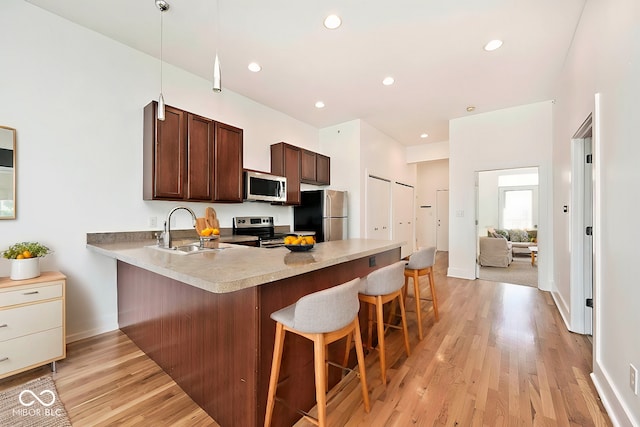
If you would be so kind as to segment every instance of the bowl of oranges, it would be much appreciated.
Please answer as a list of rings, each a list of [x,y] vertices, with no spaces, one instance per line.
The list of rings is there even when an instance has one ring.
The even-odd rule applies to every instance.
[[[284,244],[286,248],[293,252],[298,252],[309,251],[314,247],[315,243],[315,239],[314,235],[310,234],[300,234],[296,233],[287,235],[284,239]]]

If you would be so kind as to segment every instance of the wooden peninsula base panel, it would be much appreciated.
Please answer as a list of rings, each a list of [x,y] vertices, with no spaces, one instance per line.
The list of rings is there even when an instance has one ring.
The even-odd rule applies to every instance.
[[[276,323],[270,317],[271,313],[293,303],[304,295],[343,283],[357,277],[363,277],[378,268],[400,260],[400,249],[396,248],[369,256],[273,282],[228,293],[213,293],[126,263],[118,260],[118,305],[120,329],[173,378],[187,394],[222,426],[263,426]],[[277,395],[293,408],[308,410],[315,405],[315,391],[313,377],[313,343],[289,333],[286,338],[279,384]],[[276,404],[273,426],[292,426],[301,416],[284,405]],[[344,341],[332,344],[329,349],[329,359],[339,362],[344,354]],[[331,369],[330,386],[334,385],[341,379],[337,369]],[[362,329],[365,334],[367,323],[361,318]]]

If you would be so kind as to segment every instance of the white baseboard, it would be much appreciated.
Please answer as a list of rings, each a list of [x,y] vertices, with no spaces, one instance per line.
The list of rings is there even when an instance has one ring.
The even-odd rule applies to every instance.
[[[449,267],[447,271],[447,276],[450,277],[466,279],[471,280],[475,280],[475,269],[453,268]]]
[[[640,426],[640,421],[634,417],[632,412],[620,397],[605,370],[594,360],[594,371],[591,375],[592,380],[612,423],[616,427],[629,427]]]
[[[566,302],[560,293],[556,291],[552,291],[551,294],[557,308],[560,313],[562,318],[565,323],[567,330],[572,331],[570,321],[569,322],[570,316],[570,311],[568,306]]]
[[[110,316],[110,318],[105,321],[101,322],[101,324],[95,327],[72,333],[68,333],[66,336],[66,342],[69,343],[94,336],[104,333],[113,331],[119,329],[119,326],[117,320],[117,315],[115,316]]]

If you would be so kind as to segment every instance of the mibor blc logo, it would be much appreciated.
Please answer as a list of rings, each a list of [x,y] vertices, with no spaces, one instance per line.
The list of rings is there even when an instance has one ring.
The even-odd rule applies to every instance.
[[[64,415],[62,409],[52,409],[50,408],[55,402],[56,397],[53,391],[49,390],[44,390],[37,394],[30,390],[23,390],[18,397],[19,402],[24,407],[20,408],[13,408],[13,416],[36,416],[55,417]]]

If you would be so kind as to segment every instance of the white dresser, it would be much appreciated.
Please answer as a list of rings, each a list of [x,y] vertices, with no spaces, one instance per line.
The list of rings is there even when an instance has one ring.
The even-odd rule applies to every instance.
[[[37,278],[16,281],[5,277],[0,278],[0,379],[49,363],[55,368],[55,361],[62,359],[66,356],[65,327],[65,295],[66,277],[58,272],[44,272]]]

